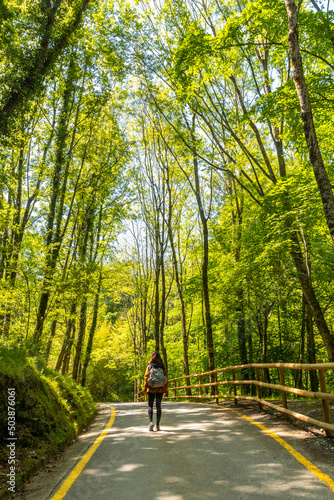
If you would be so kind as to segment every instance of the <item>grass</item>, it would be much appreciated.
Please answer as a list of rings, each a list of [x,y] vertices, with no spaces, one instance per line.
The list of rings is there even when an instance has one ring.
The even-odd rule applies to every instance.
[[[46,367],[42,359],[28,357],[25,352],[19,349],[0,348],[0,498],[5,498],[8,490],[7,475],[9,471],[8,456],[8,411],[15,409],[15,437],[17,437],[15,453],[15,476],[16,488],[23,484],[31,475],[67,445],[73,441],[80,431],[89,424],[96,412],[96,406],[88,390],[76,384],[72,379],[62,376],[57,372]],[[8,388],[15,388],[15,406],[8,407]]]

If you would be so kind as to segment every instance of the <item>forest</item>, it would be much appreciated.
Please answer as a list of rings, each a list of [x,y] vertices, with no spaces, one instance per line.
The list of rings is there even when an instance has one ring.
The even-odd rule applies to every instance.
[[[43,357],[49,367],[89,388],[96,400],[131,400],[142,383],[145,367],[152,351],[160,350],[170,378],[232,365],[262,362],[314,363],[319,359],[334,362],[334,140],[334,11],[330,1],[320,0],[107,0],[0,0],[0,350],[17,349]],[[295,380],[297,386],[317,390],[317,379]]]

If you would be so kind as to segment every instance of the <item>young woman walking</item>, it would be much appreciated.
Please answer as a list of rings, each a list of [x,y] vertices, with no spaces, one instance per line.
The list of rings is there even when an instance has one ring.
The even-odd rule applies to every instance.
[[[156,398],[156,407],[157,413],[155,430],[158,431],[160,430],[161,409],[161,405],[163,394],[167,392],[168,388],[167,372],[160,355],[158,352],[153,352],[151,356],[150,360],[147,366],[144,378],[145,380],[144,390],[146,395],[148,396],[148,405],[149,427],[149,431],[153,431],[154,427],[153,422],[153,403]],[[166,378],[164,385],[159,387],[153,387],[149,385],[149,381],[151,374],[151,368],[155,369],[160,368],[162,369]]]

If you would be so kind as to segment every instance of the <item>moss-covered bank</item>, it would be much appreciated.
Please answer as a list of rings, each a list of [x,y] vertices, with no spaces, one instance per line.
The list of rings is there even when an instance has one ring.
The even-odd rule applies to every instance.
[[[36,358],[29,358],[22,350],[0,348],[0,498],[6,498],[11,483],[6,482],[15,477],[15,491],[38,469],[68,444],[73,441],[79,432],[89,424],[96,412],[96,406],[88,390],[76,384],[73,380],[43,366],[43,361]],[[7,475],[11,473],[12,477]]]

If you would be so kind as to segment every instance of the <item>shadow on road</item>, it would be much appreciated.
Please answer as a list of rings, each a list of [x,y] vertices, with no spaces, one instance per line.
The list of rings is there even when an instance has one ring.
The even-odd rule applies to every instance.
[[[214,410],[211,406],[164,402],[160,432],[148,432],[147,404],[113,404],[116,410],[116,419],[107,436],[66,496],[66,500],[86,499],[149,500],[183,500],[224,499],[231,500],[276,498],[285,500],[299,498],[314,500],[334,498],[334,493],[269,436],[229,411]]]

